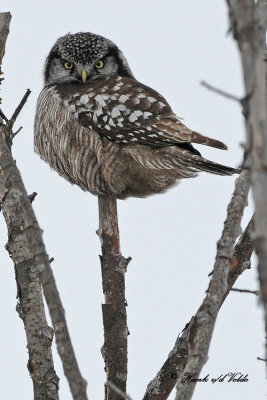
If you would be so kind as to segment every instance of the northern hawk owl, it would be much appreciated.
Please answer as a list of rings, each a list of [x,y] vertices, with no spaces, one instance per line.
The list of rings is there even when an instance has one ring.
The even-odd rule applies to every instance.
[[[163,96],[151,88],[136,80],[123,54],[113,42],[101,36],[91,33],[66,34],[58,39],[48,55],[45,65],[44,76],[45,85],[38,98],[35,121],[35,151],[54,169],[67,180],[85,190],[97,195],[108,193],[122,199],[130,196],[141,197],[163,192],[177,183],[183,178],[195,177],[200,170],[219,175],[233,175],[238,170],[207,160],[193,147],[192,143],[202,144],[220,149],[227,149],[226,145],[217,140],[206,137],[186,127],[175,114]]]

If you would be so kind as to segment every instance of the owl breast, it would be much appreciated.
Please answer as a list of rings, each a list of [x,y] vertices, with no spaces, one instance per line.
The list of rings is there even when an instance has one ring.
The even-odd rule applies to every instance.
[[[62,98],[62,92],[59,96],[56,84],[44,88],[39,97],[36,111],[34,144],[35,150],[53,169],[70,182],[95,195],[110,193],[119,198],[125,198],[129,196],[144,197],[154,193],[160,193],[176,183],[177,179],[195,176],[195,171],[186,169],[181,165],[177,165],[176,147],[160,148],[153,148],[144,145],[120,144],[102,137],[96,132],[88,127],[84,127],[74,115],[70,108],[65,107]]]
[[[63,177],[73,184],[76,184],[84,190],[88,190],[94,194],[99,194],[104,193],[107,189],[104,182],[101,178],[101,169],[99,161],[102,145],[101,140],[97,134],[83,127],[76,121],[72,119],[68,110],[62,106],[60,99],[54,85],[43,89],[38,99],[36,111],[34,133],[34,149],[40,156],[44,160]]]

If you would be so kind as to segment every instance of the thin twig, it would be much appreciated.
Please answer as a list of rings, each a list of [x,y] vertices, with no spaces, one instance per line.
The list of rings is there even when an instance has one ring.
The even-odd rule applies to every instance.
[[[266,364],[267,360],[267,359],[261,358],[262,357],[257,357],[257,360],[264,361]]]
[[[14,124],[18,116],[26,102],[32,90],[28,89],[27,90],[19,104],[15,110],[10,120],[8,121],[7,126],[9,131],[11,132]]]
[[[258,296],[260,292],[256,290],[254,291],[247,289],[231,288],[230,291],[238,292],[243,293],[250,293]]]
[[[235,101],[239,103],[242,103],[242,99],[236,96],[226,92],[225,91],[215,87],[204,81],[201,81],[200,84],[207,89],[215,93],[227,98]]]
[[[126,393],[121,390],[115,385],[110,381],[107,381],[105,385],[107,386],[113,391],[120,396],[121,399],[130,400],[132,400],[132,398]]]
[[[23,129],[22,125],[19,129],[16,130],[18,131],[13,132],[11,135],[11,139],[13,140],[16,135]]]

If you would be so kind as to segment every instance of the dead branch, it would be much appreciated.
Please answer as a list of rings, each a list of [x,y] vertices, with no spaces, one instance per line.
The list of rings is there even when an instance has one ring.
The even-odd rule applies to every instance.
[[[36,191],[35,193],[34,191],[30,196],[29,194],[29,198],[31,202],[32,203],[37,195]]]
[[[65,312],[60,297],[52,270],[50,265],[54,259],[50,258],[48,263],[43,270],[40,277],[46,302],[48,307],[56,338],[57,350],[62,361],[64,372],[66,377],[74,400],[87,400],[88,398],[86,392],[87,381],[82,378],[72,344],[65,317]]]
[[[225,91],[221,89],[215,87],[204,81],[201,81],[200,84],[207,89],[217,94],[222,96],[240,103],[240,104],[242,103],[242,99]]]
[[[21,101],[15,110],[10,120],[8,120],[7,126],[10,132],[12,130],[15,122],[18,116],[25,104],[31,92],[28,88],[27,90]]]
[[[240,225],[244,209],[247,204],[247,198],[250,187],[250,183],[247,170],[243,170],[237,179],[233,196],[228,206],[226,219],[222,235],[217,244],[217,253],[214,267],[214,271],[211,279],[208,292],[202,304],[194,318],[194,322],[195,334],[190,338],[189,343],[188,359],[185,367],[183,371],[183,376],[179,377],[177,384],[177,393],[176,398],[191,399],[195,386],[196,382],[188,382],[183,380],[183,377],[187,373],[196,373],[197,377],[207,360],[209,347],[217,315],[221,306],[221,303],[227,289],[228,276],[232,258],[234,253],[234,246],[240,231]]]
[[[99,208],[99,228],[97,232],[101,242],[102,254],[101,258],[102,279],[103,291],[105,298],[105,303],[102,307],[104,330],[104,343],[102,353],[104,359],[107,381],[112,383],[125,394],[126,392],[127,370],[127,339],[129,332],[127,326],[127,322],[125,292],[125,275],[130,258],[126,259],[121,255],[117,214],[117,205],[116,198],[110,195],[98,196]],[[105,386],[105,400],[118,400],[122,397],[115,392],[111,390],[109,386]]]
[[[265,315],[265,330],[267,334],[267,167],[267,110],[266,87],[266,65],[264,65],[264,54],[266,51],[266,34],[267,9],[265,0],[259,1],[256,5],[254,0],[227,0],[229,11],[231,27],[233,35],[237,42],[239,48],[243,69],[243,74],[246,92],[251,94],[248,100],[246,118],[247,144],[247,150],[249,155],[251,180],[255,206],[255,237],[256,251],[258,258],[258,266],[261,296],[263,302]]]
[[[238,242],[239,246],[233,253],[234,243],[238,234],[241,217],[245,206],[250,185],[248,179],[248,175],[247,171],[242,171],[240,177],[237,179],[236,186],[232,199],[228,207],[228,213],[222,237],[218,243],[218,252],[212,277],[208,292],[200,307],[195,315],[185,327],[181,335],[179,335],[173,348],[164,364],[155,377],[149,384],[144,395],[143,400],[164,400],[168,398],[178,379],[178,399],[189,399],[194,389],[194,383],[187,384],[182,382],[183,375],[189,371],[199,374],[201,369],[207,358],[207,354],[211,337],[217,314],[222,304],[225,293],[229,293],[230,286],[244,270],[244,257],[247,261],[248,253],[246,246],[251,243],[247,240],[248,228],[244,233],[246,237]],[[233,265],[234,262],[235,267],[233,272],[229,281],[229,265]],[[236,265],[236,260],[241,263]]]
[[[235,288],[231,288],[230,291],[232,291],[242,293],[248,293],[253,294],[257,296],[259,295],[259,291],[246,289]]]
[[[258,360],[262,361],[266,363],[267,361],[267,359],[264,359],[260,357],[257,357],[257,361]]]
[[[243,271],[250,268],[250,262],[251,256],[255,248],[255,243],[253,239],[254,231],[254,215],[249,222],[246,228],[236,244],[234,252],[228,277],[228,287],[226,292],[223,298],[223,303],[230,290],[236,282],[237,278],[241,275]]]

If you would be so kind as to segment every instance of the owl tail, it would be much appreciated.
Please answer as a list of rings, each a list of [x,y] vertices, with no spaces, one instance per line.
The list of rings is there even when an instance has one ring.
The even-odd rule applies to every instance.
[[[210,138],[206,136],[204,136],[197,132],[193,131],[192,134],[191,138],[191,142],[194,143],[200,144],[216,148],[223,150],[227,150],[228,149],[226,145],[222,142],[218,140]]]
[[[194,155],[191,159],[192,165],[198,170],[203,171],[214,174],[221,175],[228,175],[239,174],[241,170],[223,165],[206,159],[201,157],[202,156]]]

